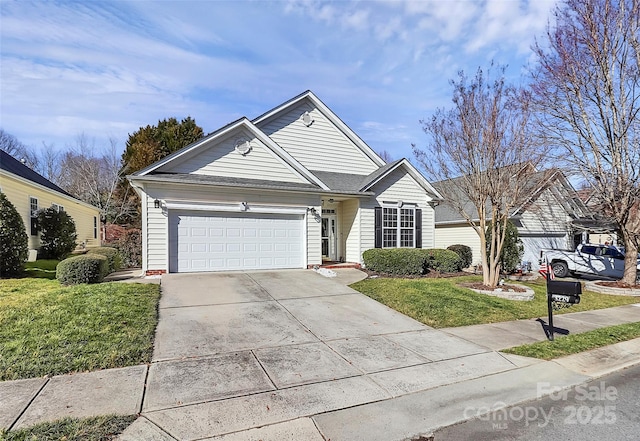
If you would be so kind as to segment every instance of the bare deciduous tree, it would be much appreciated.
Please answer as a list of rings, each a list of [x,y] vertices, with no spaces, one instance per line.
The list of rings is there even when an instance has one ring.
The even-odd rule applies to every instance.
[[[538,61],[532,70],[533,83],[532,88],[535,100],[539,137],[548,144],[557,148],[559,158],[565,161],[565,168],[582,176],[591,187],[605,212],[614,219],[627,249],[623,282],[633,285],[636,277],[636,261],[640,239],[640,0],[566,0],[555,9],[555,22],[549,25],[544,43],[533,46]]]
[[[376,153],[387,163],[389,163],[393,162],[393,158],[391,154],[386,150],[382,150]]]
[[[61,164],[62,153],[58,150],[55,149],[54,145],[50,144],[48,145],[43,141],[43,146],[36,158],[37,158],[36,165],[32,168],[47,179],[57,185],[59,185],[61,181],[61,177],[63,170]]]
[[[486,73],[480,68],[472,79],[460,71],[458,80],[450,81],[453,88],[453,109],[438,109],[430,120],[421,121],[424,130],[431,139],[426,150],[413,146],[414,154],[434,182],[439,181],[438,189],[445,199],[444,203],[461,215],[479,236],[483,269],[483,284],[495,288],[500,278],[500,255],[504,242],[508,219],[513,210],[522,204],[530,194],[530,179],[544,155],[544,151],[532,145],[532,139],[526,131],[529,120],[529,96],[526,91],[505,84],[503,67],[498,68],[499,74],[495,80],[490,77],[493,66]],[[490,227],[490,242],[487,247],[487,227]]]
[[[84,134],[79,134],[75,146],[70,147],[62,154],[61,167],[60,186],[78,198],[101,209],[103,223],[108,222],[117,222],[121,218],[135,212],[135,207],[130,205],[128,197],[119,198],[117,193],[118,185],[122,177],[120,159],[117,149],[117,142],[113,139],[109,139],[109,145],[101,149],[96,148],[95,143]]]
[[[39,165],[39,159],[37,155],[33,153],[30,149],[13,135],[0,128],[0,149],[22,162],[29,167],[33,169],[37,169]]]

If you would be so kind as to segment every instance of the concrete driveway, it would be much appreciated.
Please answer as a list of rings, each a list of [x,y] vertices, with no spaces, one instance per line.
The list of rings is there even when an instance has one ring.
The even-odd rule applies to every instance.
[[[162,439],[158,427],[175,439],[193,440],[220,436],[221,440],[269,439],[324,440],[311,417],[323,413],[387,399],[422,390],[516,368],[518,361],[463,339],[425,326],[357,292],[337,281],[306,269],[247,273],[172,274],[162,277],[162,294],[153,361],[150,367],[142,409],[144,417],[135,422],[140,433],[154,433],[153,439]]]

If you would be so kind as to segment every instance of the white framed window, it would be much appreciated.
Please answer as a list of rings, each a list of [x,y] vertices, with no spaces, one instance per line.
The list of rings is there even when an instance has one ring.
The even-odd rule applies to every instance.
[[[399,248],[406,247],[411,248],[415,247],[416,231],[415,232],[416,207],[405,205],[401,207],[382,206],[382,248]]]
[[[30,205],[30,224],[31,236],[38,236],[38,226],[37,222],[38,212],[38,199],[34,197],[29,197]]]
[[[62,212],[65,211],[63,206],[60,205],[55,203],[52,203],[51,206],[53,208],[58,212]]]

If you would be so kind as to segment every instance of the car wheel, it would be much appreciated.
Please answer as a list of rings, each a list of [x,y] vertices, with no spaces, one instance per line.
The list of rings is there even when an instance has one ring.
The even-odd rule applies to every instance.
[[[555,275],[558,277],[562,278],[566,277],[569,273],[569,271],[568,267],[566,263],[562,261],[552,262],[551,266]]]

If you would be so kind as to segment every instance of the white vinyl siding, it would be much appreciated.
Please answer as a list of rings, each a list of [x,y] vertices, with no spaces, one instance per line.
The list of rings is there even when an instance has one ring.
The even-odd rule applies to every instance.
[[[146,238],[147,242],[147,254],[146,258],[148,263],[147,270],[167,270],[168,258],[168,244],[169,242],[167,217],[163,213],[161,208],[155,208],[154,203],[155,197],[147,196],[146,201],[147,214],[146,218],[147,232]]]
[[[570,219],[566,210],[558,201],[551,191],[547,189],[536,199],[534,203],[530,204],[522,214],[520,221],[522,226],[518,228],[521,234],[533,233],[560,234],[568,231],[568,223]]]
[[[359,203],[359,199],[349,199],[340,203],[341,234],[343,243],[342,247],[345,251],[344,258],[346,262],[360,262],[361,258],[360,253],[360,226]]]
[[[462,225],[444,226],[436,226],[435,231],[435,248],[445,249],[451,245],[458,244],[466,245],[470,247],[472,251],[472,265],[479,265],[481,262],[481,255],[480,238],[474,229],[467,224],[460,224]]]
[[[310,170],[316,170],[367,175],[379,167],[368,157],[339,129],[318,110],[308,102],[304,101],[279,117],[266,123],[259,124],[259,128],[305,167]],[[308,111],[314,122],[309,126],[304,125],[301,116]]]
[[[148,244],[144,270],[168,270],[169,250],[168,244],[169,240],[168,233],[169,227],[167,215],[163,213],[161,208],[154,208],[154,199],[195,203],[232,203],[247,202],[248,206],[258,205],[292,207],[315,207],[320,214],[320,196],[294,194],[283,192],[272,192],[261,190],[240,190],[207,186],[165,184],[145,184],[147,216],[146,220],[147,230],[146,240]],[[309,213],[306,217],[307,257],[309,265],[322,263],[320,252],[320,223]]]
[[[243,130],[239,132],[211,145],[196,150],[197,155],[177,160],[159,168],[158,171],[176,173],[185,173],[201,175],[264,180],[285,182],[308,183],[305,179],[301,177],[259,140]],[[235,151],[236,141],[241,138],[250,140],[252,148],[246,155],[242,155]]]
[[[306,217],[307,221],[307,265],[319,265],[322,263],[321,234],[321,222],[320,218],[316,218],[312,213],[308,213]],[[321,213],[321,207],[318,200],[318,204],[314,207],[317,213]]]
[[[370,198],[361,202],[361,240],[360,262],[362,252],[375,247],[375,239],[374,235],[375,227],[374,223],[375,219],[374,208],[378,206],[384,206],[387,202],[396,203],[400,201],[409,204],[415,204],[415,208],[422,209],[422,248],[434,248],[434,209],[427,203],[431,200],[423,188],[410,176],[401,169],[397,169],[372,188],[378,195],[374,198]]]

